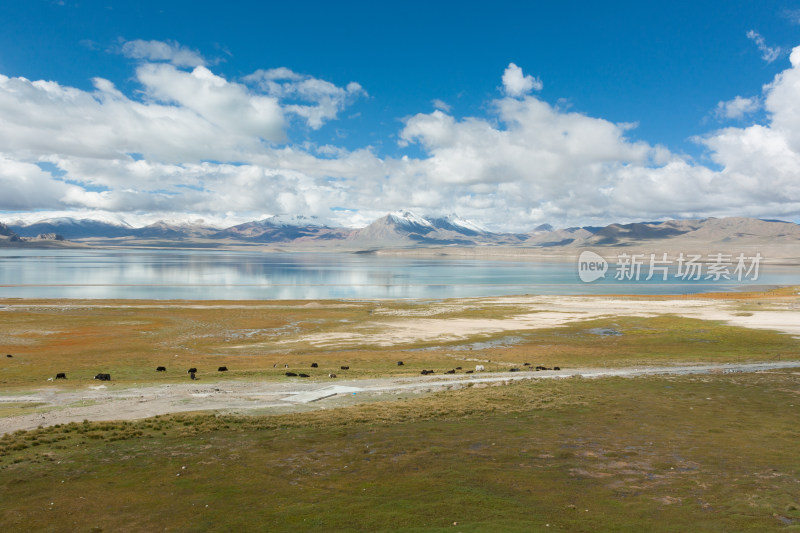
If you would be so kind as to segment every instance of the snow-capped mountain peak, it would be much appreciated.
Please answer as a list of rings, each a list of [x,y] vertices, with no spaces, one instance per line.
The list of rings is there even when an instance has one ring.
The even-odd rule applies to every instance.
[[[329,227],[326,223],[316,216],[296,215],[289,215],[282,214],[278,215],[274,215],[261,221],[262,224],[274,227]]]
[[[456,214],[452,213],[440,218],[446,221],[453,226],[464,229],[479,233],[490,233],[487,229],[473,222],[463,218]]]
[[[16,221],[22,226],[32,226],[36,224],[43,224],[55,226],[75,227],[84,226],[90,226],[107,225],[128,228],[132,227],[121,217],[101,217],[103,216],[94,217],[76,218],[63,216],[61,217],[55,217],[36,219],[22,220]]]
[[[403,211],[397,211],[393,212],[388,215],[389,219],[396,224],[404,226],[420,226],[429,228],[433,228],[433,224],[426,219],[413,213],[410,211],[405,210]]]

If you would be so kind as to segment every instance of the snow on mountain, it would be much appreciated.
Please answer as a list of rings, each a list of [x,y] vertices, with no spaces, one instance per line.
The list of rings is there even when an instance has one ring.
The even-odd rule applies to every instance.
[[[463,218],[454,213],[441,217],[427,217],[427,219],[432,225],[438,229],[442,229],[468,235],[478,235],[490,233],[487,229],[477,224]]]
[[[524,234],[495,233],[455,214],[439,216],[420,216],[408,210],[389,212],[361,229],[342,228],[311,215],[275,215],[233,226],[220,225],[223,218],[176,214],[141,227],[131,225],[120,215],[77,218],[54,213],[48,218],[36,219],[34,214],[27,214],[15,222],[0,223],[0,240],[8,247],[13,242],[30,242],[40,235],[76,241],[85,240],[89,244],[139,245],[150,242],[163,246],[189,242],[205,245],[212,241],[232,245],[247,243],[281,243],[305,246],[326,246],[355,245],[360,247],[473,246],[523,246],[539,248],[601,246],[624,246],[667,241],[689,248],[707,243],[730,243],[757,244],[762,242],[800,244],[800,225],[789,222],[730,217],[721,219],[683,220],[613,224],[602,227],[579,227],[556,229],[545,223]],[[152,221],[156,217],[132,216],[137,222]]]
[[[75,239],[93,237],[117,237],[130,235],[134,228],[125,223],[100,221],[93,219],[76,219],[68,217],[56,217],[20,225],[10,226],[15,232],[24,237],[34,237],[40,234],[46,234],[53,233],[61,235],[67,239]]]
[[[211,227],[197,222],[191,222],[179,220],[161,220],[148,225],[144,227],[132,230],[131,234],[138,238],[149,238],[172,239],[183,240],[191,238],[206,238],[218,232],[218,228]]]
[[[433,225],[428,220],[409,211],[397,211],[388,214],[389,222],[397,225],[411,227],[433,228]]]
[[[471,245],[476,244],[475,237],[481,238],[490,234],[485,229],[473,223],[454,214],[440,217],[424,217],[407,210],[389,213],[375,221],[367,227],[354,231],[349,238],[353,240],[376,242],[391,242],[395,241],[407,243],[446,245]]]
[[[349,237],[350,240],[377,242],[383,242],[398,241],[407,242],[411,239],[418,239],[436,229],[426,220],[408,211],[399,211],[385,215],[363,228],[353,231]]]
[[[330,227],[326,223],[316,216],[296,215],[274,215],[259,222],[263,224],[274,227]]]
[[[0,236],[9,238],[17,236],[17,234],[5,224],[4,224],[0,222]]]
[[[4,221],[10,226],[17,226],[21,227],[44,222],[56,224],[79,224],[85,221],[92,221],[128,227],[134,227],[125,217],[117,213],[88,211],[54,211],[42,212],[20,213],[14,214],[14,219],[5,218]]]
[[[302,242],[312,240],[337,240],[344,239],[350,231],[342,228],[331,228],[322,220],[315,216],[297,215],[276,215],[257,221],[252,221],[227,228],[217,233],[216,237],[223,238],[242,239],[255,242],[288,242],[297,241]]]

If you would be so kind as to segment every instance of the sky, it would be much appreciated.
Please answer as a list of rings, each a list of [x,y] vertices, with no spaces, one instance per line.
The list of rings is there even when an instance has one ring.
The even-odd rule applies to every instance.
[[[161,220],[199,222],[224,227],[273,215],[313,215],[332,225],[360,227],[391,211],[410,210],[421,215],[457,214],[493,231],[527,231],[544,222],[559,227],[686,218],[741,216],[800,221],[800,1],[546,2],[326,2],[308,1],[276,2],[0,0],[0,220],[9,223],[63,216],[122,221],[138,226]]]

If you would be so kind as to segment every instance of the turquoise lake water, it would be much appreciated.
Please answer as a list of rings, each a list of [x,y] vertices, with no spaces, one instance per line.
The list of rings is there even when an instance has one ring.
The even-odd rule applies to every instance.
[[[460,259],[428,259],[385,257],[365,254],[315,253],[281,253],[166,250],[31,250],[0,249],[0,297],[47,298],[195,299],[199,300],[389,298],[426,298],[430,299],[528,294],[682,294],[746,289],[757,286],[800,285],[800,269],[761,266],[757,280],[683,280],[675,277],[672,269],[666,283],[657,276],[650,280],[615,280],[612,264],[607,276],[592,283],[580,282],[576,262],[565,263]]]

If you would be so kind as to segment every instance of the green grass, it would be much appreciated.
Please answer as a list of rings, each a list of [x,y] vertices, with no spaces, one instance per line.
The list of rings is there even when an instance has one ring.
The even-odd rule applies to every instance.
[[[368,335],[345,346],[320,348],[303,340],[307,334],[348,332],[368,322],[377,333],[399,317],[385,312],[416,313],[437,312],[429,319],[446,321],[451,318],[505,318],[524,311],[523,307],[491,304],[483,300],[437,302],[323,302],[311,307],[307,302],[245,303],[207,303],[203,309],[177,303],[129,302],[125,304],[88,302],[33,302],[4,311],[0,337],[6,351],[15,353],[15,358],[0,358],[0,386],[9,391],[36,387],[85,388],[97,372],[111,373],[114,384],[174,383],[188,380],[186,369],[197,366],[201,380],[284,380],[284,365],[309,371],[311,362],[319,363],[311,378],[326,380],[328,373],[353,378],[419,374],[422,369],[444,371],[459,366],[466,368],[486,361],[487,370],[503,370],[526,363],[551,367],[618,366],[706,361],[715,362],[738,362],[800,357],[800,342],[791,336],[767,330],[739,328],[715,322],[664,315],[653,317],[621,317],[573,322],[562,327],[478,334],[456,341],[422,341],[410,338],[393,346],[378,346]],[[511,346],[467,350],[457,349],[469,344],[501,339],[512,335],[522,340]],[[594,328],[613,328],[622,334],[618,336],[592,335]],[[46,381],[58,372],[66,372],[68,380]],[[216,368],[225,365],[231,371],[218,374]],[[167,372],[155,373],[155,366],[167,366]],[[758,301],[743,300],[743,305],[757,305]],[[395,365],[397,359],[406,362],[401,368]],[[339,370],[342,365],[351,367],[346,373]]]
[[[619,317],[578,322],[557,328],[516,333],[525,337],[525,343],[511,348],[495,349],[496,354],[551,366],[627,366],[641,364],[661,364],[697,361],[724,362],[762,361],[780,358],[788,359],[800,357],[800,342],[791,336],[771,331],[729,326],[718,322],[665,315],[653,317]],[[605,336],[594,334],[590,331],[605,328],[616,330],[620,335]]]
[[[75,423],[0,437],[0,528],[4,531],[85,531],[95,527],[108,531],[593,531],[774,531],[800,528],[798,440],[800,432],[800,374],[775,373],[597,380],[572,379],[464,389],[407,400],[300,414],[260,417],[197,415],[165,416],[134,422]]]

